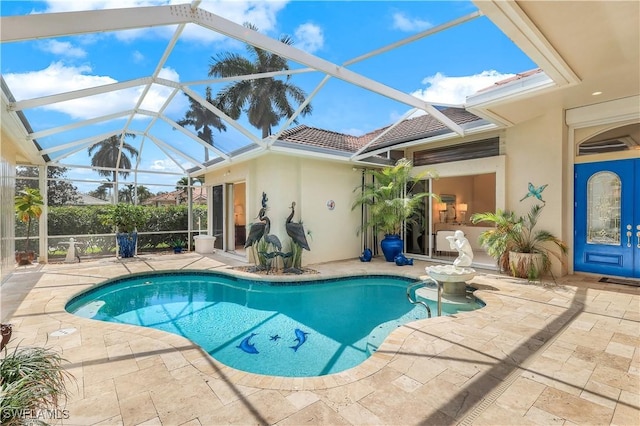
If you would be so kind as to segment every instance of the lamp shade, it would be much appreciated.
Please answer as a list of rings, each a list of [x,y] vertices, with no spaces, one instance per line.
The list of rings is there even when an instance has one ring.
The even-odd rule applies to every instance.
[[[436,203],[436,209],[439,211],[445,211],[447,210],[447,206],[446,203]]]
[[[468,211],[468,205],[466,203],[462,203],[458,205],[458,210],[462,212],[463,210],[464,212]]]

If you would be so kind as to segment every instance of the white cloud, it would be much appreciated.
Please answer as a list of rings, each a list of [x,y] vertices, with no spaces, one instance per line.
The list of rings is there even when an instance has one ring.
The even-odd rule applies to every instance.
[[[44,12],[51,13],[86,10],[110,9],[119,8],[125,8],[156,5],[169,3],[165,1],[128,0],[46,0],[47,7]]]
[[[408,16],[401,12],[397,12],[393,14],[393,28],[396,29],[407,32],[423,31],[432,27],[433,26],[430,22],[422,20],[418,18],[412,18]]]
[[[75,58],[82,58],[86,56],[87,52],[83,49],[78,47],[74,47],[70,42],[62,42],[55,40],[49,40],[38,43],[38,49],[57,55]]]
[[[175,172],[182,171],[178,166],[173,160],[167,158],[167,159],[152,160],[149,170],[158,171]],[[191,167],[191,165],[188,166]]]
[[[482,89],[486,88],[498,81],[515,76],[512,74],[506,74],[500,73],[494,70],[489,70],[473,75],[468,76],[452,77],[447,76],[439,72],[432,76],[427,76],[421,83],[428,85],[426,88],[417,90],[410,94],[414,96],[432,103],[457,104],[464,104],[466,101],[466,97],[471,95]]]
[[[295,31],[295,46],[300,49],[310,53],[314,53],[323,47],[324,43],[324,35],[322,30],[318,25],[311,23],[304,23],[297,27]]]
[[[244,0],[240,1],[216,0],[203,0],[199,7],[239,24],[249,22],[255,25],[263,32],[275,30],[277,21],[276,14],[286,6],[287,1]],[[184,0],[48,0],[44,13],[73,11],[139,7],[189,3]],[[143,37],[156,37],[161,36],[169,39],[175,31],[175,26],[139,29],[120,31],[114,34],[119,40],[128,41]],[[223,40],[225,36],[197,25],[187,25],[182,35],[182,39],[207,43]]]
[[[46,69],[21,73],[9,73],[4,76],[13,94],[18,100],[34,98],[69,91],[87,88],[117,82],[113,78],[106,76],[86,75],[91,71],[91,67],[87,65],[77,66],[65,66],[63,62],[59,61],[51,64]]]
[[[132,55],[134,63],[140,63],[144,61],[145,57],[140,51],[137,50],[132,53]]]
[[[60,62],[55,62],[45,69],[23,73],[11,73],[4,76],[16,99],[20,100],[34,98],[108,84],[116,83],[116,80],[108,76],[91,75],[91,67],[87,65],[81,66],[67,66]],[[126,89],[53,104],[41,108],[60,112],[68,115],[74,119],[82,120],[127,110],[134,108],[145,87],[140,86]],[[153,84],[142,105],[143,108],[156,111],[160,108],[173,89],[168,87]],[[187,108],[184,97],[175,97],[166,113],[176,112],[180,113]],[[165,68],[160,71],[160,77],[179,82],[179,75],[174,69]]]
[[[351,127],[353,128],[345,128],[339,131],[339,132],[347,135],[356,136],[361,136],[365,134],[366,132],[359,128],[355,128]]]

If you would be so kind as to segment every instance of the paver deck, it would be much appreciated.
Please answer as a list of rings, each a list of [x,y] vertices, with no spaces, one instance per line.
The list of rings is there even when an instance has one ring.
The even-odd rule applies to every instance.
[[[129,260],[105,259],[74,264],[54,264],[20,267],[1,287],[3,323],[10,322],[14,328],[11,344],[48,346],[61,350],[77,383],[66,406],[69,418],[60,422],[66,425],[215,425],[219,424],[436,425],[590,424],[640,425],[640,287],[600,283],[595,276],[571,275],[553,282],[530,283],[489,272],[478,274],[472,282],[478,296],[488,304],[482,309],[446,317],[415,321],[395,330],[372,357],[353,369],[337,374],[312,378],[285,378],[250,374],[222,365],[185,338],[156,330],[79,318],[66,312],[63,307],[73,295],[104,280],[137,272],[179,269],[230,271],[230,265],[238,264],[225,256],[189,254],[144,256]],[[414,266],[399,267],[378,259],[370,263],[350,261],[311,265],[323,277],[348,274],[395,273],[416,277],[424,276],[427,263],[416,261]],[[58,337],[50,336],[53,331],[70,328],[78,331]]]

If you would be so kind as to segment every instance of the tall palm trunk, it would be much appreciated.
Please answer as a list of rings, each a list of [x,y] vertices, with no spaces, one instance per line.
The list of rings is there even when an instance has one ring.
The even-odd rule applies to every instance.
[[[30,217],[29,218],[27,224],[27,230],[25,248],[25,252],[28,253],[29,251],[30,236],[31,228],[31,223],[32,221]]]

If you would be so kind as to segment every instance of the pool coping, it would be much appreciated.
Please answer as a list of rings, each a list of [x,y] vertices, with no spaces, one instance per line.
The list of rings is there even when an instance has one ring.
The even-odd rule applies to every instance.
[[[563,277],[556,282],[530,283],[488,271],[479,273],[471,282],[486,307],[445,317],[413,321],[392,331],[376,353],[357,367],[332,375],[308,378],[291,378],[247,373],[222,365],[189,340],[163,331],[76,317],[60,309],[77,292],[112,278],[136,272],[192,268],[211,270],[230,270],[229,259],[189,254],[149,257],[130,262],[113,260],[72,265],[45,265],[23,268],[2,286],[3,322],[14,322],[14,344],[53,347],[69,361],[64,368],[78,378],[66,407],[77,424],[175,425],[236,424],[474,424],[551,423],[564,419],[573,424],[632,424],[640,413],[639,396],[640,328],[640,288],[597,282],[597,278],[580,275]],[[427,262],[400,268],[380,261],[362,265],[358,260],[316,265],[324,277],[367,274],[421,277]],[[78,332],[57,336],[55,331],[76,327]]]
[[[212,271],[189,269],[171,269],[133,273],[106,279],[93,284],[87,288],[69,295],[56,297],[47,303],[46,312],[59,312],[57,319],[65,323],[77,324],[79,328],[88,320],[92,326],[96,321],[102,324],[106,324],[108,329],[122,331],[160,340],[169,344],[176,349],[196,346],[201,355],[209,359],[210,366],[198,359],[187,359],[193,367],[205,374],[210,374],[212,369],[226,376],[232,383],[245,386],[276,390],[307,390],[328,389],[353,383],[376,373],[385,367],[398,352],[407,338],[413,333],[429,324],[444,323],[460,316],[473,314],[477,310],[461,312],[455,315],[423,319],[409,322],[393,330],[372,355],[356,366],[341,372],[321,376],[299,377],[275,376],[252,373],[236,369],[220,362],[195,343],[186,338],[169,332],[141,326],[114,323],[79,317],[66,311],[66,306],[74,299],[105,285],[125,279],[138,276],[196,272],[200,274],[220,274],[255,281],[270,281],[274,276],[265,276],[239,271],[230,267]],[[502,303],[500,299],[487,292],[482,292],[482,285],[472,285],[476,289],[473,294],[485,304],[480,310],[499,309]],[[338,273],[328,276],[325,272],[306,276],[304,281],[326,281],[362,276],[349,273]],[[364,276],[381,276],[398,277],[417,282],[427,279],[428,274],[418,275],[409,273],[376,272]],[[299,276],[291,276],[287,281],[295,281]]]

